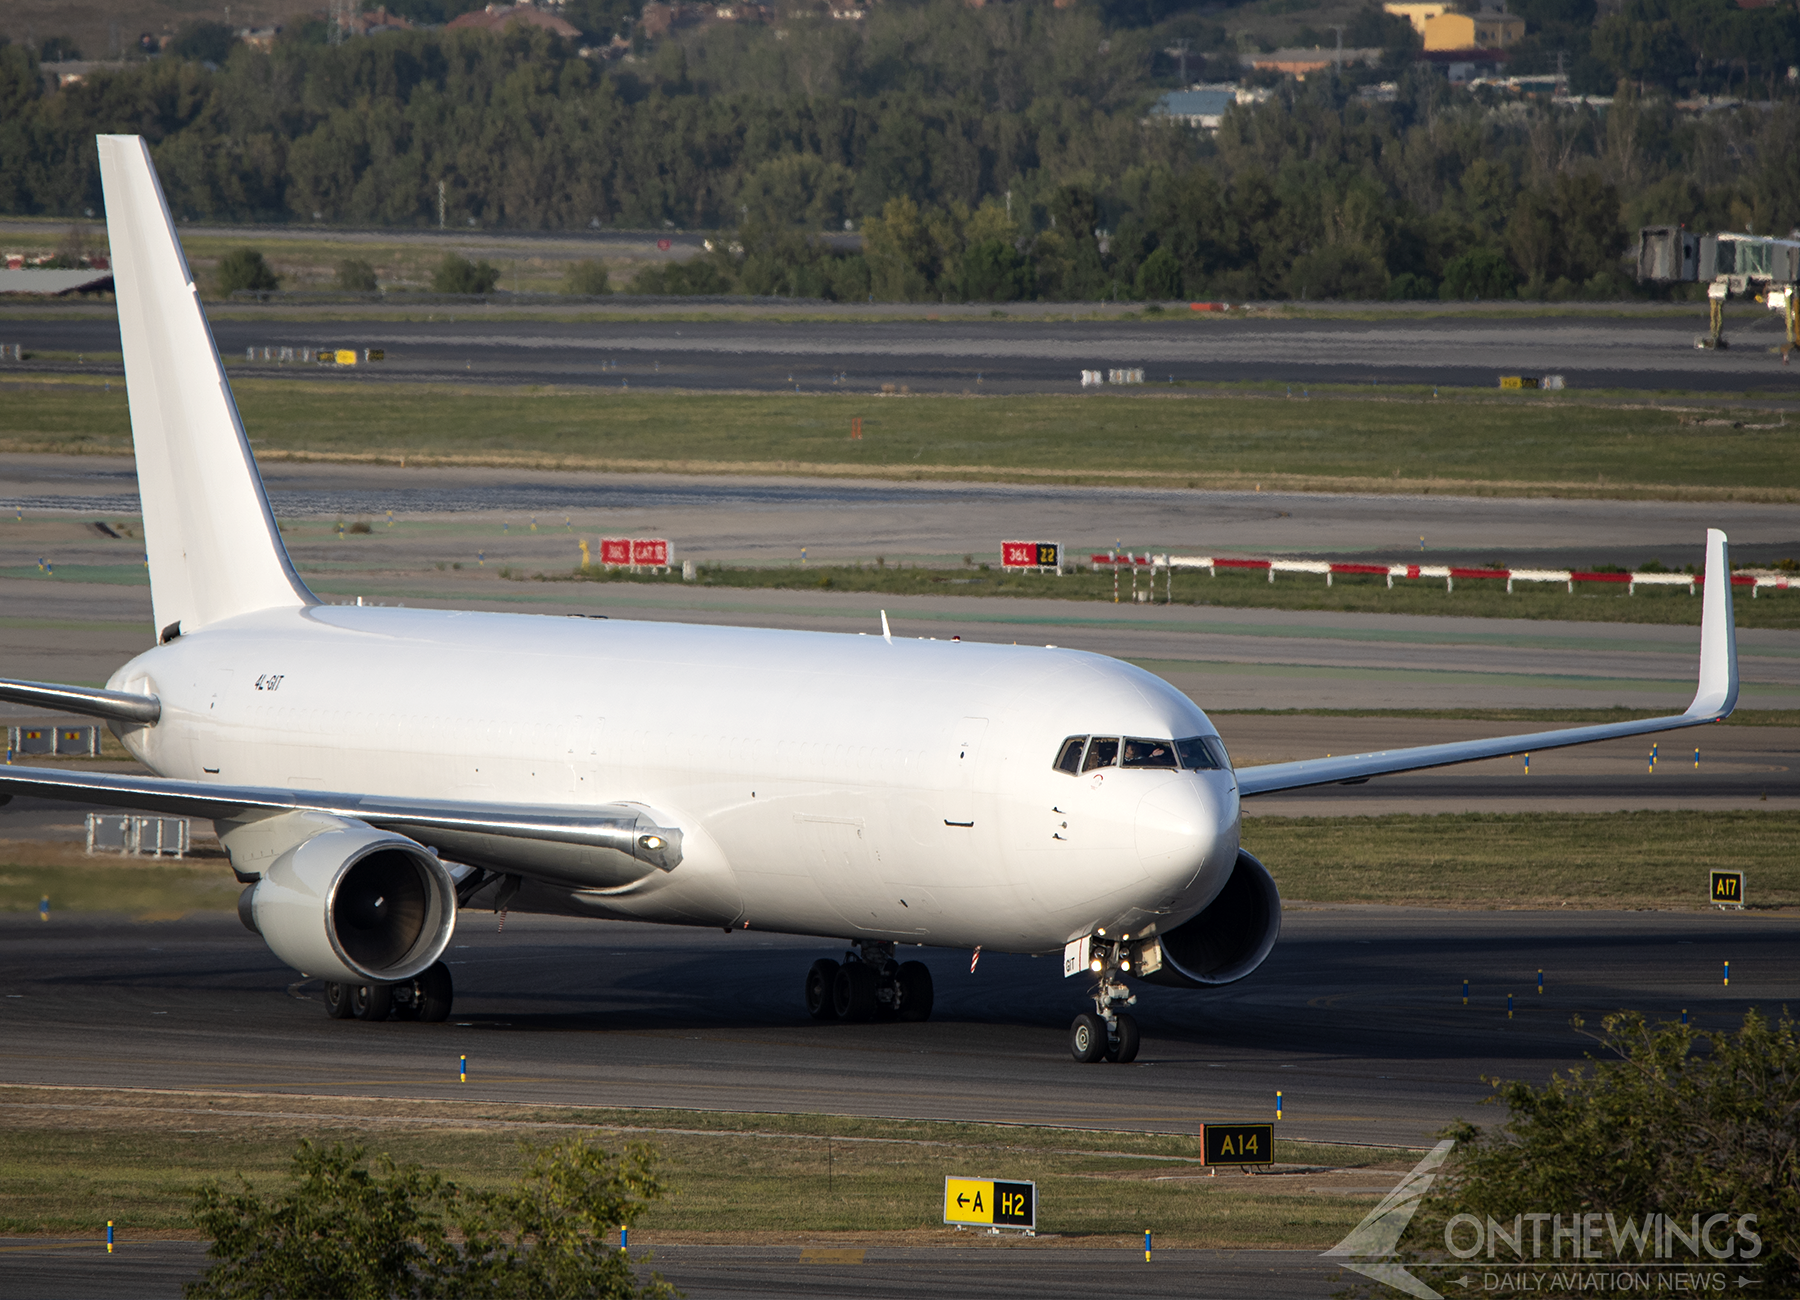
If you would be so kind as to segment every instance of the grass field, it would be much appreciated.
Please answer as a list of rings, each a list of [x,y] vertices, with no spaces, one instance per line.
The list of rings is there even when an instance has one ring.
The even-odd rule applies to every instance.
[[[191,911],[233,911],[241,889],[223,856],[197,857],[181,860],[105,855],[86,856],[78,844],[8,842],[0,846],[0,912],[38,912],[41,900],[48,897],[53,912],[121,912],[146,920],[176,917]]]
[[[1792,848],[1800,839],[1800,813],[1777,811],[1391,815],[1375,817],[1256,817],[1244,819],[1244,845],[1271,869],[1284,897],[1298,900],[1466,907],[1618,907],[1695,908],[1695,884],[1710,867],[1745,869],[1754,883],[1755,906],[1800,906],[1800,868]],[[47,895],[54,912],[120,911],[150,920],[197,910],[230,911],[240,889],[222,857],[178,863],[85,856],[75,846],[13,844],[0,848],[0,911],[33,912]]]
[[[1604,402],[1551,393],[1287,397],[1248,389],[1221,393],[984,397],[823,394],[812,396],[650,394],[613,390],[523,390],[244,378],[233,385],[258,456],[418,464],[479,464],[615,470],[820,475],[1266,489],[1800,501],[1799,429],[1765,413],[1708,409],[1707,415],[1743,426],[1685,424],[1692,414],[1640,402]],[[129,439],[124,387],[82,376],[0,381],[0,451],[126,453]],[[862,418],[863,439],[849,438],[851,418]]]
[[[1226,570],[1214,577],[1198,570],[1157,575],[1153,588],[1146,574],[1134,589],[1187,606],[1690,625],[1699,626],[1703,602],[1682,588],[1648,587],[1631,594],[1617,584],[1578,584],[1574,593],[1554,584],[1521,584],[1509,595],[1502,581],[1466,580],[1447,591],[1442,581],[1398,580],[1389,588],[1384,577],[1339,575],[1329,587],[1315,575],[1280,575],[1273,584],[1261,573]],[[872,564],[765,567],[701,566],[696,580],[700,585],[733,588],[815,589],[886,594],[1029,597],[1112,603],[1116,584],[1110,571],[1066,573],[1062,576],[998,572],[974,563],[957,570]],[[1735,622],[1742,628],[1800,628],[1800,590],[1751,596],[1745,590],[1734,593]],[[501,576],[516,580],[657,584],[682,583],[680,574],[633,573],[596,567],[553,574],[503,568]],[[1131,603],[1134,585],[1128,573],[1116,581],[1120,603]]]
[[[1789,812],[1637,812],[1613,813],[1462,814],[1319,818],[1245,817],[1243,845],[1269,867],[1284,898],[1314,902],[1377,903],[1486,908],[1609,907],[1691,909],[1701,906],[1707,870],[1717,868],[1743,869],[1754,884],[1752,907],[1800,906],[1800,867],[1793,850],[1800,833],[1800,814]]]
[[[470,1187],[496,1187],[517,1174],[524,1160],[520,1143],[550,1144],[585,1128],[601,1128],[610,1146],[646,1140],[655,1146],[673,1195],[649,1208],[632,1244],[704,1234],[941,1232],[942,1181],[946,1173],[1033,1180],[1039,1184],[1039,1230],[1077,1237],[1127,1237],[1151,1227],[1162,1245],[1214,1247],[1328,1247],[1360,1219],[1376,1195],[1308,1195],[1305,1177],[1247,1178],[1230,1171],[1211,1179],[1198,1166],[1194,1137],[998,1125],[934,1123],[816,1115],[758,1115],[389,1102],[323,1098],[80,1091],[0,1086],[0,1234],[91,1232],[113,1218],[122,1236],[191,1234],[186,1207],[199,1181],[242,1174],[261,1189],[279,1185],[299,1138],[359,1145],[436,1170]],[[1391,1184],[1418,1156],[1406,1150],[1277,1142],[1278,1161],[1312,1168],[1365,1170],[1357,1182]]]

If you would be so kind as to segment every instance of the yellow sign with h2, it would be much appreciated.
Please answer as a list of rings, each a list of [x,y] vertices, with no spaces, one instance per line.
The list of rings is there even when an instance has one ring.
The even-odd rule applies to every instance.
[[[1035,1231],[1036,1183],[963,1178],[947,1176],[945,1180],[944,1205],[944,1223]]]

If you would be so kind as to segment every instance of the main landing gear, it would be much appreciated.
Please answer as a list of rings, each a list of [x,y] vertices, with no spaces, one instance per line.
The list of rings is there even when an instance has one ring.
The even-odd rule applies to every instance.
[[[1127,959],[1121,945],[1096,939],[1091,946],[1090,967],[1096,976],[1092,997],[1096,1011],[1077,1015],[1070,1027],[1070,1050],[1077,1062],[1092,1063],[1103,1059],[1124,1064],[1134,1060],[1139,1052],[1140,1036],[1136,1019],[1124,1009],[1135,1004],[1136,998],[1123,981]]]
[[[807,1011],[814,1019],[864,1022],[879,1019],[925,1021],[931,1013],[934,997],[930,970],[919,961],[896,963],[893,944],[881,941],[860,941],[858,953],[846,952],[843,963],[824,958],[814,963],[805,978],[804,995]]]
[[[391,1019],[441,1023],[449,1017],[453,1001],[453,983],[447,967],[440,960],[411,980],[393,984],[358,985],[335,982],[325,983],[324,998],[327,1014],[334,1019],[354,1018],[373,1022]]]

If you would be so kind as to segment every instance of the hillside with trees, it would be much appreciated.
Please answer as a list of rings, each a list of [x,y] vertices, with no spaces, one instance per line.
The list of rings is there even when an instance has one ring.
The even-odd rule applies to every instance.
[[[1612,14],[1541,0],[1519,63],[1564,56],[1611,104],[1558,103],[1448,85],[1441,72],[1413,61],[1407,27],[1370,6],[1347,36],[1387,47],[1385,66],[1273,82],[1267,101],[1234,105],[1212,135],[1149,114],[1174,79],[1171,41],[1188,40],[1195,70],[1236,72],[1236,54],[1216,20],[1138,0],[1083,7],[888,0],[858,24],[803,15],[682,30],[611,63],[541,30],[399,32],[326,45],[321,23],[298,24],[266,51],[232,43],[221,60],[163,56],[46,92],[32,50],[0,46],[0,212],[73,216],[102,207],[93,135],[118,130],[146,135],[178,219],[411,227],[448,223],[514,230],[681,227],[722,232],[707,258],[644,275],[639,291],[726,292],[898,300],[1615,296],[1630,291],[1620,258],[1630,230],[1648,222],[1784,233],[1800,221],[1800,89],[1785,74],[1800,58],[1800,15],[1793,4],[1741,11],[1726,0],[1628,0]],[[1729,91],[1765,101],[1691,112],[1676,97]],[[628,27],[613,7],[570,6],[600,36]],[[861,251],[820,236],[849,229],[861,233]]]

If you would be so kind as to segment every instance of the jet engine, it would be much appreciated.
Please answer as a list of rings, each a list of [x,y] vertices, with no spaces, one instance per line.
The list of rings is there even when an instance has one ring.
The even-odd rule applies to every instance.
[[[1262,864],[1250,853],[1240,850],[1231,874],[1222,890],[1199,914],[1157,938],[1138,945],[1135,975],[1150,983],[1180,987],[1224,986],[1247,977],[1261,965],[1275,944],[1280,929],[1281,907],[1277,885]]]
[[[306,975],[358,985],[407,981],[432,965],[446,948],[453,933],[457,904],[454,881],[439,859],[416,841],[357,823],[341,821],[279,854],[240,896],[238,911],[246,926],[261,935],[278,957]]]

